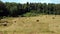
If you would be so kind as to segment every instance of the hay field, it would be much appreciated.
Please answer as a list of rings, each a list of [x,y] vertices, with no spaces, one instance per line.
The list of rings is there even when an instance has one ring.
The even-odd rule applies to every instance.
[[[22,17],[12,18],[12,20],[8,19],[10,21],[12,21],[12,25],[3,27],[1,28],[0,26],[0,34],[60,34],[60,15],[55,15],[57,16],[53,15],[39,15],[41,16],[31,17]]]

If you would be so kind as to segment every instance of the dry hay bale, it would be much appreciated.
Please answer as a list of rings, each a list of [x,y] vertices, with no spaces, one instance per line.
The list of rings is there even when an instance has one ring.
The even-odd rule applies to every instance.
[[[52,19],[55,19],[55,17],[52,17]]]
[[[8,22],[9,21],[1,21],[0,24],[0,26],[7,26]]]
[[[3,26],[7,26],[7,24],[3,24]]]
[[[7,20],[0,20],[0,26],[8,26],[12,24],[12,22]]]
[[[46,17],[47,19],[47,16]]]
[[[16,23],[16,21],[13,22]]]
[[[7,26],[7,23],[9,22],[5,21],[2,23],[3,26]]]
[[[39,20],[35,20],[38,22],[39,22]]]

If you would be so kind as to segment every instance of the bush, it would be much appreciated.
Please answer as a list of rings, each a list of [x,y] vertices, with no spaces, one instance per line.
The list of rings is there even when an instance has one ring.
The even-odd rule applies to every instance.
[[[39,14],[28,12],[30,13],[23,14],[23,16],[27,17],[34,16],[38,16]]]

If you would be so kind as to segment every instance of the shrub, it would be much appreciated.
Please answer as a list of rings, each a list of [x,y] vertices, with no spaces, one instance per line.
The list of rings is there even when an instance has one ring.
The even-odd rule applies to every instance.
[[[23,14],[23,16],[27,17],[34,16],[38,16],[39,14],[28,12],[30,13]]]

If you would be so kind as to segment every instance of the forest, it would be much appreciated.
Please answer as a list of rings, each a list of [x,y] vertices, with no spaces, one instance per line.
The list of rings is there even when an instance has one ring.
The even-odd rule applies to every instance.
[[[35,16],[43,14],[44,15],[60,15],[60,4],[48,3],[49,4],[45,3],[31,3],[27,2],[26,4],[17,3],[13,2],[5,2],[5,3],[1,1],[0,2],[0,17],[6,16],[6,17],[10,16],[8,17],[16,17],[21,16],[22,17],[31,16]]]

